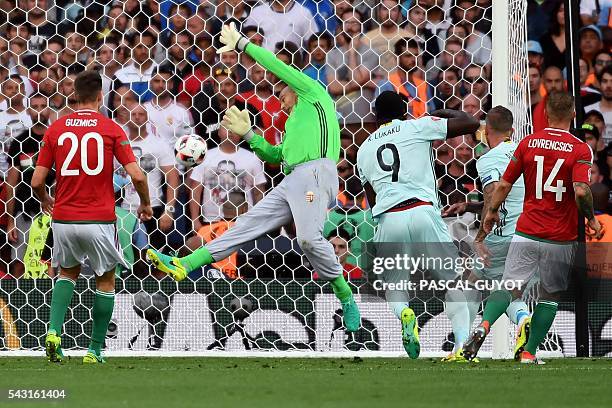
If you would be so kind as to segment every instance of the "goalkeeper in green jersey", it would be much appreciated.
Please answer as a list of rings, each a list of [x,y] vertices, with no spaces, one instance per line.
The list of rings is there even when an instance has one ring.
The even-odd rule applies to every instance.
[[[147,257],[156,268],[170,275],[177,281],[184,279],[190,271],[223,259],[247,243],[268,232],[294,221],[299,245],[321,278],[329,281],[343,308],[344,322],[347,331],[356,332],[360,325],[360,315],[351,291],[342,274],[343,269],[335,255],[332,245],[323,237],[322,233],[328,207],[335,199],[339,186],[336,166],[340,151],[340,132],[333,100],[324,88],[316,81],[299,71],[283,63],[272,53],[251,43],[237,31],[233,23],[222,28],[220,40],[223,45],[216,53],[232,51],[244,52],[288,85],[280,94],[281,108],[289,114],[282,143],[276,146],[270,144],[260,135],[255,134],[252,129],[248,112],[240,110],[234,106],[230,107],[223,118],[222,125],[231,131],[242,136],[261,159],[274,164],[282,164],[286,178],[249,211],[238,219],[235,225],[224,234],[186,257],[179,258],[168,256],[154,250],[148,250]]]

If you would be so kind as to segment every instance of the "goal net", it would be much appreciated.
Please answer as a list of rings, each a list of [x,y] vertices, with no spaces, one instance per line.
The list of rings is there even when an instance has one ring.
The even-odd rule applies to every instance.
[[[79,2],[11,1],[9,8],[0,10],[0,123],[2,192],[0,225],[6,233],[0,255],[0,350],[41,354],[50,313],[55,271],[42,261],[52,256],[48,217],[44,217],[29,185],[42,134],[51,122],[75,109],[74,77],[85,68],[99,70],[103,79],[104,101],[102,111],[123,127],[148,178],[154,207],[154,220],[141,225],[134,215],[138,203],[133,185],[119,169],[115,177],[119,243],[132,268],[117,271],[115,307],[106,342],[106,350],[115,354],[176,355],[249,355],[260,352],[282,355],[403,355],[400,326],[382,297],[377,296],[363,274],[363,247],[376,231],[355,167],[357,149],[368,133],[375,129],[371,106],[377,93],[390,89],[407,95],[412,117],[443,108],[464,110],[482,121],[489,107],[499,104],[509,107],[514,115],[517,141],[531,131],[526,44],[526,0],[498,1],[475,0],[351,1],[235,1],[93,1]],[[184,254],[221,234],[283,179],[278,166],[261,163],[246,145],[219,125],[225,109],[233,104],[248,109],[258,130],[270,144],[280,144],[287,117],[277,96],[284,85],[246,55],[216,53],[221,25],[234,20],[244,35],[320,82],[335,99],[342,135],[342,151],[338,167],[340,186],[336,205],[330,208],[324,231],[341,259],[362,314],[363,325],[354,335],[343,331],[340,306],[329,285],[317,277],[297,244],[292,224],[263,234],[225,260],[193,273],[179,284],[145,264],[143,254],[148,247]],[[434,144],[436,174],[443,206],[481,198],[474,161],[487,150],[475,134]],[[421,330],[421,348],[423,356],[444,356],[453,348],[453,336],[440,293],[416,290],[410,294]],[[62,345],[67,351],[88,348],[95,286],[90,267],[85,266],[66,316]],[[192,132],[206,138],[209,150],[205,163],[191,170],[175,165],[173,148],[176,138]],[[565,355],[575,355],[572,305],[562,303],[552,334],[543,349]],[[469,213],[445,219],[455,241],[468,249],[477,231],[478,216]],[[482,355],[492,355],[493,339],[486,340]],[[505,325],[506,338],[516,329]],[[419,47],[412,56],[412,39]]]

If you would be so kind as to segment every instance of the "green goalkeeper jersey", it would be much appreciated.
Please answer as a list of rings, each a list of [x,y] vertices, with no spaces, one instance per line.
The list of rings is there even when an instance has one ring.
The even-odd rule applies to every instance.
[[[329,158],[335,162],[339,160],[340,144],[340,131],[333,100],[324,88],[316,81],[299,71],[280,61],[272,52],[249,42],[244,51],[259,64],[274,74],[296,92],[298,100],[285,124],[285,130],[282,143],[276,146],[269,143],[260,135],[255,135],[249,142],[250,146],[260,159],[275,164],[282,163],[284,174],[289,174],[296,165],[322,158]]]

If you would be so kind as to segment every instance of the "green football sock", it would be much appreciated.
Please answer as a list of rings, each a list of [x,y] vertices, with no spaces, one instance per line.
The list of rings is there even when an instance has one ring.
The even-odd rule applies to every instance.
[[[93,326],[89,348],[89,350],[94,352],[98,355],[100,355],[102,346],[107,333],[108,325],[111,319],[114,306],[114,302],[115,296],[114,292],[104,292],[97,289],[92,312],[93,322]]]
[[[334,293],[341,303],[347,303],[352,297],[352,293],[351,289],[346,281],[342,275],[341,275],[336,278],[330,281]]]
[[[538,348],[545,338],[555,318],[558,306],[557,302],[547,301],[540,301],[536,306],[532,317],[528,343],[524,349],[534,355],[535,355]]]
[[[499,290],[492,293],[489,297],[486,303],[483,313],[483,317],[482,320],[484,325],[488,324],[489,329],[501,315],[505,313],[512,300],[512,296],[510,292],[506,290]]]
[[[53,288],[52,294],[50,318],[49,329],[50,332],[54,332],[58,335],[61,334],[67,309],[71,301],[76,282],[66,277],[59,277]]]
[[[215,261],[210,253],[206,247],[202,247],[190,253],[191,254],[181,258],[179,260],[187,269],[189,273],[194,270],[203,266],[211,264]]]

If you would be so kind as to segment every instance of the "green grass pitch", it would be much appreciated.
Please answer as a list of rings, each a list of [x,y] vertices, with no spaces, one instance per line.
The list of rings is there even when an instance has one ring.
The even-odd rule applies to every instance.
[[[522,366],[512,362],[483,360],[478,364],[443,364],[433,358],[421,360],[369,358],[364,359],[262,358],[109,358],[107,365],[84,366],[79,359],[73,358],[61,365],[51,365],[42,358],[0,358],[0,387],[5,395],[7,389],[66,389],[66,399],[58,402],[14,402],[0,401],[0,406],[20,408],[53,406],[58,407],[110,408],[121,407],[173,408],[178,407],[344,407],[522,407],[612,407],[612,393],[609,387],[612,374],[612,359],[553,359],[543,366]]]

